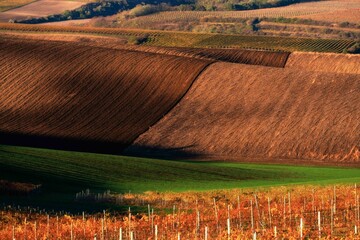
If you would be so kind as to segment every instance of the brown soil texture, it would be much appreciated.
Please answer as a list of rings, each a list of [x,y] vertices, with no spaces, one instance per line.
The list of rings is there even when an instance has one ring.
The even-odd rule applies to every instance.
[[[238,63],[254,65],[259,65],[275,67],[284,67],[290,54],[289,52],[258,51],[254,50],[228,49],[211,49],[195,48],[155,47],[147,47],[140,46],[136,47],[128,47],[126,48],[138,51],[152,52],[170,55],[181,56],[203,59],[221,61],[234,63]]]
[[[40,0],[18,8],[12,9],[8,11],[0,13],[0,22],[7,22],[11,19],[22,20],[20,19],[25,19],[29,17],[33,18],[36,17],[42,17],[54,14],[62,13],[66,10],[71,10],[79,7],[85,4],[84,2],[71,1],[61,0]]]
[[[71,147],[76,150],[99,151],[119,151],[121,147],[130,143],[138,136],[159,120],[164,115],[180,100],[198,75],[211,62],[203,60],[171,56],[83,46],[71,43],[5,40],[0,40],[0,70],[1,74],[0,85],[0,142],[12,144],[19,142],[26,145],[47,144],[56,148]]]
[[[276,68],[226,63],[215,63],[206,69],[194,83],[185,97],[180,101],[178,105],[148,131],[141,135],[125,152],[131,155],[149,155],[161,157],[181,157],[187,154],[206,158],[229,159],[262,159],[269,162],[278,159],[288,159],[294,162],[298,159],[307,161],[338,162],[356,163],[360,161],[360,76],[356,74],[331,73],[299,70],[295,68]]]
[[[291,52],[258,51],[254,50],[230,49],[216,49],[194,48],[172,47],[159,47],[135,45],[126,44],[126,39],[117,37],[112,37],[96,36],[77,34],[40,34],[4,33],[3,38],[30,39],[34,40],[37,39],[51,41],[67,41],[76,42],[88,46],[102,47],[107,48],[154,53],[177,56],[201,59],[213,61],[219,61],[257,65],[276,67],[284,67]]]
[[[342,73],[360,74],[360,55],[343,54],[323,53],[310,53],[298,52],[294,52],[290,54],[290,55],[286,64],[286,68],[292,68],[305,71],[307,70],[314,71]]]

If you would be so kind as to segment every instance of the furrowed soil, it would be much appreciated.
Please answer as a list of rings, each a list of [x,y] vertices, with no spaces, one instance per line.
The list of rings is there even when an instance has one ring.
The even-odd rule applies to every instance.
[[[346,164],[359,163],[360,153],[360,106],[358,100],[360,96],[359,56],[345,54],[295,53],[223,49],[200,49],[167,47],[133,46],[114,43],[112,38],[98,37],[85,40],[79,34],[68,40],[76,42],[46,41],[8,37],[0,38],[2,59],[0,70],[5,73],[0,86],[2,97],[0,101],[0,143],[80,150],[118,153],[136,139],[133,145],[125,150],[125,154],[165,158],[183,158],[241,160],[251,161],[303,163]],[[211,65],[215,61],[237,62],[237,64],[219,62]],[[65,36],[56,36],[55,40],[61,40]],[[126,41],[125,37],[116,41]]]
[[[308,71],[294,67],[285,69],[225,63],[217,63],[210,66],[196,81],[188,93],[173,110],[148,131],[140,136],[125,153],[135,155],[148,155],[164,157],[177,157],[179,150],[188,153],[197,154],[200,158],[261,160],[271,162],[277,159],[285,159],[294,163],[301,159],[307,162],[318,161],[327,163],[334,162],[359,162],[360,158],[359,146],[360,142],[360,77],[356,74]]]
[[[359,55],[342,54],[320,53],[313,53],[295,52],[291,53],[286,64],[286,68],[292,68],[307,71],[307,70],[314,71],[328,72],[341,73],[360,74],[360,59]]]
[[[19,39],[26,40],[24,39],[69,42],[74,42],[81,45],[114,49],[153,53],[192,58],[214,61],[220,61],[255,65],[259,65],[283,68],[285,65],[290,54],[290,52],[258,51],[254,50],[232,49],[216,49],[196,48],[174,47],[161,47],[151,46],[133,45],[127,44],[129,40],[125,37],[96,36],[77,34],[64,34],[60,33],[54,34],[39,34],[9,33],[5,32],[2,38],[9,40],[14,39]]]
[[[186,92],[198,74],[208,65],[210,61],[172,56],[89,47],[72,44],[56,42],[10,41],[0,40],[0,71],[4,77],[0,78],[0,142],[9,144],[13,143],[27,145],[93,151],[119,152],[122,146],[129,144],[140,134],[144,132],[170,110]]]

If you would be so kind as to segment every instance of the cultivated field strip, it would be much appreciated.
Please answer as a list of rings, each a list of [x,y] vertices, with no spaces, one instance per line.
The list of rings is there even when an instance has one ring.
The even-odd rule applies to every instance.
[[[114,28],[100,28],[92,27],[60,26],[55,26],[36,24],[18,24],[0,23],[0,30],[8,30],[28,32],[56,32],[79,33],[83,33],[100,34],[109,35],[140,36],[144,34],[149,34],[156,35],[157,31],[145,30],[124,29]]]
[[[0,41],[0,52],[1,58],[0,71],[2,75],[0,86],[0,131],[4,134],[14,134],[86,141],[93,141],[107,143],[116,143],[119,147],[130,143],[140,134],[145,131],[172,108],[184,94],[197,76],[210,62],[205,60],[127,51],[83,46],[68,43],[32,41]],[[6,138],[2,137],[2,142],[7,142]]]
[[[172,55],[186,56],[188,57],[204,59],[220,61],[236,63],[248,64],[253,65],[259,65],[275,67],[284,67],[286,63],[288,57],[290,53],[288,52],[259,51],[253,50],[229,49],[212,49],[190,48],[170,48],[162,47],[164,48],[154,47],[141,47],[132,49],[137,50],[148,52],[153,52]]]
[[[132,37],[146,37],[146,41],[141,45],[167,47],[180,47],[203,48],[234,48],[245,49],[279,51],[334,52],[339,54],[356,43],[352,40],[324,39],[298,38],[282,37],[254,36],[233,35],[180,32],[161,31],[134,29],[104,28],[82,27],[57,26],[41,25],[13,24],[8,24],[0,23],[0,30],[6,32],[13,32],[51,34],[57,33],[78,34],[84,34],[110,36],[126,39]]]
[[[154,37],[150,36],[150,41],[146,43],[148,45],[178,47],[195,47],[199,48],[203,47],[210,48],[239,48],[243,49],[266,50],[275,51],[273,50],[288,51],[326,52],[340,53],[347,49],[351,46],[355,44],[355,42],[351,40],[325,39],[299,38],[281,37],[259,36],[230,35],[220,34],[208,34],[180,33],[168,32],[168,38],[162,37]]]
[[[306,70],[326,72],[347,73],[356,74],[360,74],[360,56],[347,54],[317,53],[292,52],[290,55],[286,64],[286,68],[292,68]]]
[[[201,157],[213,157],[217,159],[263,159],[263,161],[274,159],[304,159],[320,161],[358,162],[360,158],[359,146],[360,140],[360,77],[356,74],[347,74],[316,72],[300,70],[293,68],[283,69],[258,66],[224,63],[215,63],[202,73],[188,93],[175,108],[148,131],[141,135],[125,152],[133,154],[139,154],[139,149],[146,147],[156,146],[159,151],[149,150],[153,155],[164,155],[171,154],[171,149],[181,149],[185,152],[196,154]]]
[[[127,50],[145,52],[169,55],[193,58],[202,59],[212,61],[221,61],[226,62],[247,64],[254,65],[259,65],[283,68],[285,65],[290,52],[259,51],[254,50],[232,49],[215,49],[195,48],[173,47],[140,46],[123,45],[107,43],[109,44],[89,43],[81,43],[86,45],[118,49],[123,49]]]
[[[78,44],[88,46],[99,47],[132,51],[136,51],[176,56],[201,59],[212,61],[220,61],[227,62],[269,66],[274,67],[284,67],[290,52],[245,50],[241,49],[215,49],[195,48],[173,47],[165,47],[147,46],[135,45],[119,44],[118,39],[106,38],[105,39],[88,37],[88,41],[80,41],[85,37],[71,37],[71,35],[60,36],[58,35],[54,38],[48,38],[48,36],[40,35],[25,35],[22,34],[18,35],[7,35],[3,37],[10,41],[13,39],[17,40],[22,39],[56,41],[63,41],[76,42],[73,44]]]
[[[136,21],[141,24],[141,22],[166,23],[168,22],[170,23],[176,21],[192,21],[201,20],[202,18],[211,17],[234,18],[234,19],[241,18],[270,17],[276,18],[280,17],[293,18],[299,16],[303,16],[306,18],[308,15],[325,13],[329,15],[330,12],[335,11],[349,9],[360,9],[360,2],[348,1],[349,2],[341,1],[321,1],[317,2],[294,4],[283,7],[259,9],[255,10],[239,11],[182,11],[176,14],[172,11],[167,11],[153,14],[136,18]]]

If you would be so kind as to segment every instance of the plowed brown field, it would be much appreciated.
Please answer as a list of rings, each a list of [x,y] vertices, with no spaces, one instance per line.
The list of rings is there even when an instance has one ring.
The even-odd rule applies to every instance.
[[[285,69],[226,63],[215,63],[205,70],[195,82],[189,92],[175,108],[148,131],[143,134],[126,150],[126,154],[150,154],[160,156],[176,156],[179,152],[193,154],[203,157],[214,157],[218,159],[237,159],[271,161],[277,159],[293,159],[332,162],[360,162],[360,76],[356,74],[347,74],[316,72],[301,70],[294,68]]]
[[[220,61],[256,65],[260,65],[276,67],[284,67],[290,52],[261,51],[236,49],[210,49],[198,48],[166,47],[144,46],[124,44],[125,39],[111,37],[82,35],[80,34],[32,34],[4,33],[3,38],[10,40],[13,38],[18,39],[44,40],[51,41],[67,41],[76,42],[82,45],[115,49],[145,52],[193,58],[215,61]]]
[[[330,72],[343,73],[360,74],[360,56],[358,55],[343,54],[321,53],[313,53],[295,52],[291,53],[286,64],[286,68],[293,68],[305,71],[308,70],[313,71]]]
[[[115,151],[119,151],[122,145],[131,143],[137,136],[145,131],[171,109],[185,93],[199,73],[208,65],[210,61],[172,56],[89,47],[66,43],[33,41],[13,41],[0,40],[0,96],[0,142],[5,143],[13,141],[21,141],[22,137],[31,145],[37,140],[42,144],[50,144],[51,140],[76,149],[94,150],[116,146]],[[84,141],[89,141],[93,144],[75,145]]]
[[[129,47],[123,46],[131,50],[150,52],[179,56],[183,56],[195,58],[220,61],[236,63],[240,63],[254,65],[259,65],[275,67],[284,67],[286,63],[288,57],[290,53],[288,52],[259,51],[252,50],[230,49],[212,49],[192,48],[188,48],[156,47],[145,47],[139,46],[133,47]]]

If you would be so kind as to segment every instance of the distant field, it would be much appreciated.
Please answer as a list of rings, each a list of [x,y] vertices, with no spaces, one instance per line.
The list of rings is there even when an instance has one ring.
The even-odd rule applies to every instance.
[[[0,25],[0,30],[8,32],[41,33],[47,34],[60,33],[83,34],[112,36],[129,38],[130,37],[139,37],[146,36],[146,40],[141,44],[152,46],[183,47],[212,48],[230,48],[253,49],[270,50],[293,51],[335,52],[340,53],[357,42],[350,40],[328,39],[296,38],[286,37],[251,36],[202,33],[170,32],[149,30],[110,28],[70,27],[64,26],[35,25],[15,24],[6,24],[4,23]]]
[[[182,46],[203,47],[222,48],[226,47],[235,48],[260,49],[290,51],[304,51],[327,52],[341,52],[354,44],[354,41],[348,40],[319,39],[301,38],[279,37],[255,36],[228,35],[218,34],[203,34],[169,33],[167,37],[150,37],[149,45],[164,46]]]
[[[283,7],[271,8],[254,10],[240,11],[184,11],[173,13],[175,12],[163,12],[137,18],[140,19],[144,19],[144,21],[169,21],[185,19],[189,20],[202,18],[203,17],[212,17],[235,18],[267,17],[296,17],[302,15],[308,15],[318,13],[324,13],[333,11],[338,10],[351,9],[355,9],[360,8],[360,1],[351,1],[347,2],[343,1],[320,1],[318,2],[312,2],[295,4]]]
[[[340,22],[349,22],[360,23],[360,8],[356,8],[358,9],[342,10],[335,10],[331,12],[322,13],[318,13],[314,14],[297,16],[298,18],[311,19],[321,21]]]
[[[28,1],[25,3],[31,3],[26,5],[22,7],[17,8],[1,13],[0,14],[0,22],[7,22],[11,19],[25,19],[29,17],[41,17],[53,14],[60,13],[66,10],[70,10],[79,7],[85,3],[82,1],[78,1],[56,0],[39,0],[32,3],[34,1]],[[18,7],[25,4],[18,4]]]
[[[129,13],[125,12],[120,13],[115,17],[99,19],[93,19],[87,23],[87,26],[100,26],[145,29],[172,31],[179,31],[209,33],[234,34],[249,35],[283,36],[300,37],[327,39],[360,39],[359,27],[355,25],[360,22],[360,1],[318,1],[295,4],[283,7],[253,10],[235,11],[167,11],[136,17],[127,17]],[[353,28],[347,28],[345,22],[350,22]],[[273,23],[266,22],[269,18]]]
[[[353,14],[359,11],[360,5],[360,1],[320,1],[318,2],[312,2],[295,4],[283,7],[254,10],[242,11],[188,11],[174,12],[170,11],[166,12],[162,12],[127,20],[120,20],[123,22],[123,26],[135,26],[163,24],[186,20],[187,21],[203,20],[210,17],[226,18],[230,18],[234,19],[262,17],[279,18],[277,17],[294,18],[300,16],[304,18],[312,18],[312,16],[328,16],[328,20],[334,19],[333,12],[336,11],[348,11],[349,17]],[[338,14],[335,14],[335,19],[339,17]],[[354,20],[357,17],[353,16]],[[320,17],[316,20],[321,20]],[[345,14],[341,15],[345,17]]]
[[[35,1],[37,0],[14,0],[16,1],[8,0],[0,0],[0,12],[2,12],[6,11],[10,9],[16,8],[30,3]]]

